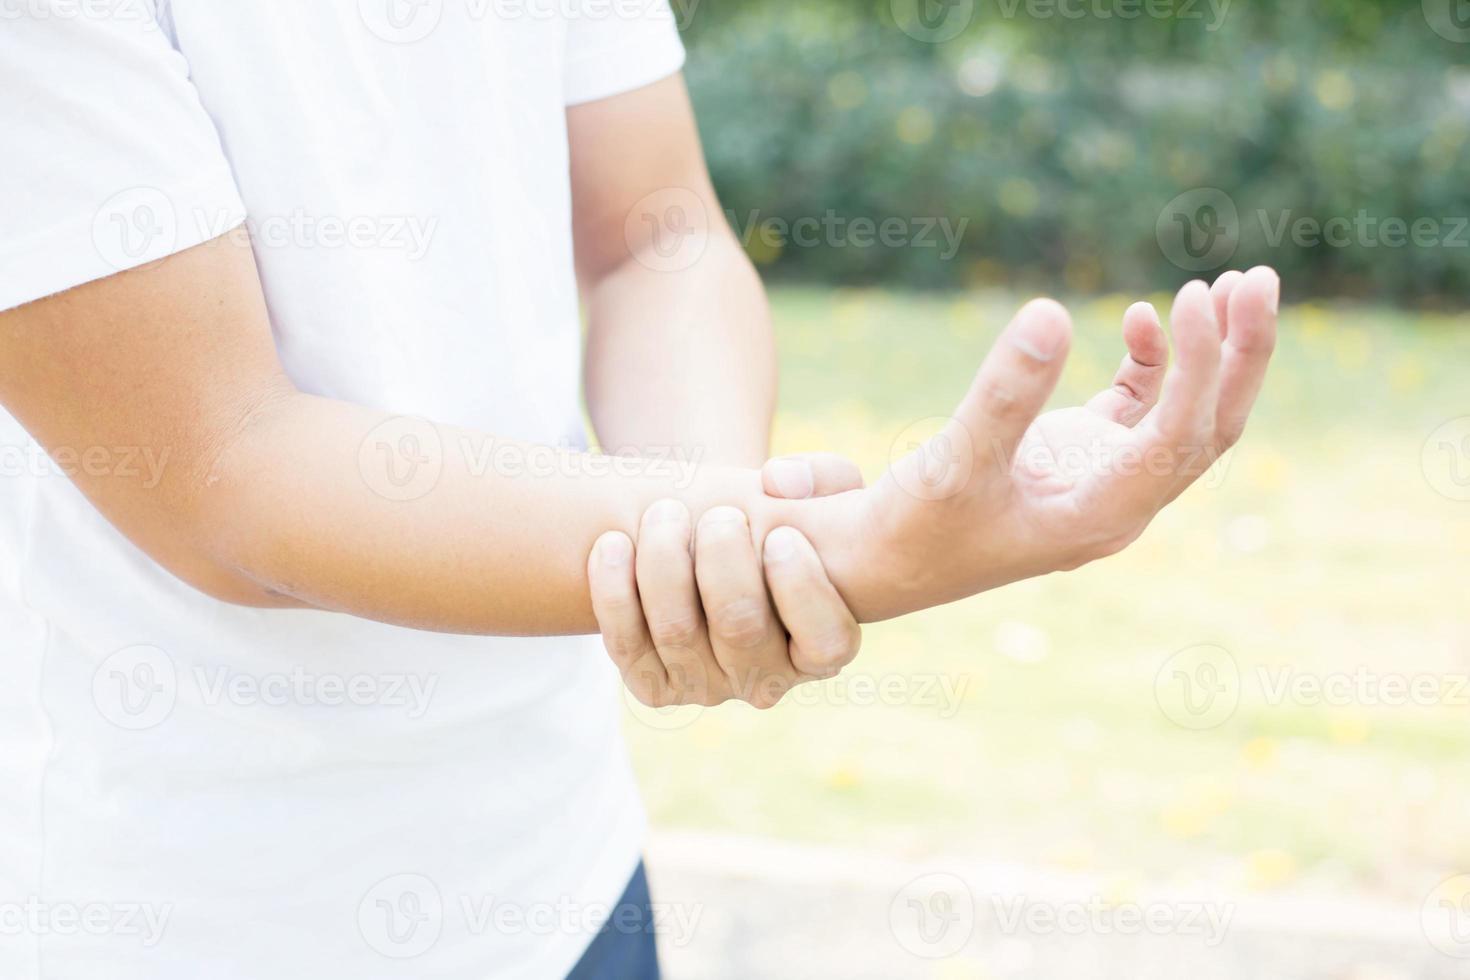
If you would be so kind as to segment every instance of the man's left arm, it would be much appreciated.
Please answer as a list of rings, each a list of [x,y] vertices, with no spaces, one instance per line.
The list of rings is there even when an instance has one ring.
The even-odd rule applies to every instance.
[[[766,459],[775,392],[775,364],[770,313],[761,282],[726,221],[711,186],[683,77],[678,74],[635,91],[568,108],[577,270],[589,322],[585,375],[588,409],[604,450],[683,453],[684,460],[758,466]]]

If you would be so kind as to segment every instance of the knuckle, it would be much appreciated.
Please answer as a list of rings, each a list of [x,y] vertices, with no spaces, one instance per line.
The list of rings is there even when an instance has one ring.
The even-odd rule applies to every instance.
[[[1021,412],[1021,402],[1015,391],[1010,385],[999,379],[987,379],[982,385],[979,396],[981,406],[986,415],[997,420],[1010,420]]]
[[[693,649],[699,642],[703,635],[699,618],[692,613],[661,618],[650,622],[649,627],[650,634],[656,646],[662,649],[670,648]]]
[[[769,613],[765,604],[752,598],[741,598],[721,606],[711,617],[714,633],[725,645],[739,649],[748,649],[761,645],[769,635]]]
[[[831,630],[814,638],[809,644],[803,644],[803,649],[810,661],[816,666],[826,670],[841,669],[855,658],[861,644],[861,630],[854,626],[843,626]]]
[[[639,645],[632,637],[625,634],[611,633],[604,633],[603,638],[605,648],[611,657],[616,661],[623,662],[632,660],[639,651]]]

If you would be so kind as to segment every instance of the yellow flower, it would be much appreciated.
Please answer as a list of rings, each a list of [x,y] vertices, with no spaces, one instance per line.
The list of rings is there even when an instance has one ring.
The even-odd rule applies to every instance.
[[[1261,769],[1266,768],[1274,764],[1278,755],[1278,746],[1275,740],[1265,736],[1252,739],[1243,747],[1243,754],[1248,764],[1254,768]]]
[[[1296,859],[1284,850],[1276,849],[1264,849],[1252,853],[1247,860],[1247,876],[1249,886],[1254,889],[1265,890],[1278,887],[1288,882],[1296,876],[1298,868]]]

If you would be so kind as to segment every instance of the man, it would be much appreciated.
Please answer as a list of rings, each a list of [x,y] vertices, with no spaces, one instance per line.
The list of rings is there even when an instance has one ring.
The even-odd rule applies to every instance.
[[[610,907],[647,911],[638,864],[643,820],[618,735],[606,661],[570,635],[601,631],[631,690],[647,702],[776,702],[792,684],[838,671],[856,652],[858,625],[1093,559],[1125,545],[1241,431],[1271,350],[1278,283],[1269,269],[1186,287],[1172,313],[1179,365],[1165,380],[1166,341],[1150,308],[1129,310],[1119,383],[1086,407],[1035,418],[1062,370],[1070,326],[1056,303],[1031,303],[1001,337],[945,432],[865,490],[849,465],[822,455],[763,463],[774,394],[770,328],[761,287],[718,214],[680,76],[682,51],[667,7],[657,4],[311,3],[35,0],[0,31],[5,222],[0,238],[0,394],[14,466],[0,508],[6,682],[0,722],[0,899],[27,911],[0,934],[0,975],[29,979],[653,976],[646,919],[598,933]],[[541,448],[580,444],[578,279],[588,316],[586,402],[601,445],[636,459]],[[1072,448],[1102,446],[1116,464],[1080,474],[1057,464]]]

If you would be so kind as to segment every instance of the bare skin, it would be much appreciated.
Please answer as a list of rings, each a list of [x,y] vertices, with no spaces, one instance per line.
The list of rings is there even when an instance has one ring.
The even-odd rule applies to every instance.
[[[140,446],[170,460],[159,481],[79,470],[75,482],[109,521],[178,578],[223,601],[266,607],[314,607],[417,628],[466,633],[547,635],[604,630],[635,693],[654,703],[739,697],[767,707],[796,681],[836,671],[857,652],[857,626],[1103,556],[1134,539],[1156,512],[1204,470],[1192,449],[1222,450],[1237,438],[1262,379],[1274,332],[1277,279],[1268,269],[1183,290],[1173,314],[1177,364],[1151,408],[1140,372],[1087,407],[1036,417],[1060,374],[1070,330],[1064,310],[1044,300],[1028,305],[999,340],[943,436],[863,490],[845,463],[815,462],[810,494],[787,460],[760,468],[771,409],[770,328],[758,282],[722,225],[678,79],[571,111],[578,264],[590,313],[588,404],[603,445],[704,447],[708,455],[687,480],[647,462],[610,471],[589,454],[569,454],[542,476],[486,471],[477,454],[489,439],[529,458],[541,451],[495,435],[420,421],[438,467],[432,491],[406,501],[384,493],[372,471],[373,440],[408,423],[370,408],[299,392],[281,370],[249,244],[234,235],[0,314],[0,400],[53,455],[98,446]],[[708,247],[688,270],[662,271],[637,260],[645,244],[626,230],[650,184],[701,194]],[[672,135],[668,172],[609,173],[598,163],[631,114]],[[1163,468],[1074,474],[1021,447],[1094,447],[1162,454]],[[1161,374],[1159,335],[1136,315],[1124,335],[1138,368]]]

